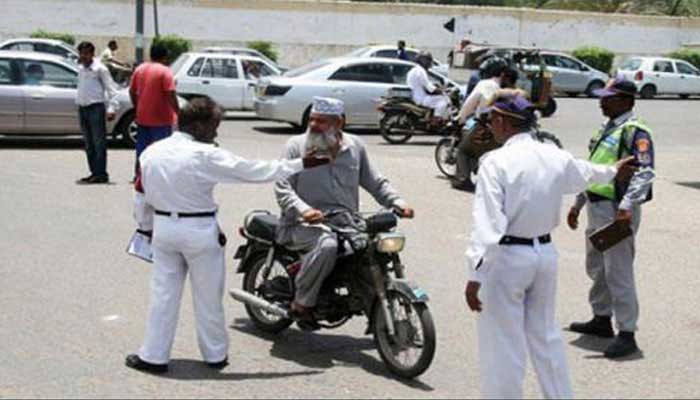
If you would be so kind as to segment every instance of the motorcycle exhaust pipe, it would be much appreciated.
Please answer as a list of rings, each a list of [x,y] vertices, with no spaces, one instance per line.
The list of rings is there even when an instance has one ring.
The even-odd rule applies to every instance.
[[[286,310],[263,299],[243,290],[237,289],[230,289],[229,293],[231,297],[238,301],[246,304],[252,307],[260,309],[281,318],[290,319],[289,312]]]

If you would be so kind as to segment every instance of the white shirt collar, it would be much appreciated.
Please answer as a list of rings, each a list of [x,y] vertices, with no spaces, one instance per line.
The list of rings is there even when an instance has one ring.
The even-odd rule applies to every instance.
[[[609,121],[609,124],[612,123],[612,126],[616,127],[620,126],[634,117],[634,115],[633,111],[629,111],[619,116],[613,120]]]
[[[508,146],[524,141],[528,140],[532,140],[532,131],[527,130],[529,131],[522,132],[514,135],[509,138],[504,145],[504,146]]]

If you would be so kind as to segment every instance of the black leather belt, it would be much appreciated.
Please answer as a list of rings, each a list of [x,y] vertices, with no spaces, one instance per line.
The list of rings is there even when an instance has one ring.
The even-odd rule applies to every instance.
[[[534,246],[534,239],[528,238],[523,238],[512,236],[504,236],[499,243],[501,245],[519,245]],[[537,239],[540,244],[546,244],[551,242],[551,238],[550,234],[546,234],[538,237]]]
[[[170,212],[158,210],[155,210],[155,214],[163,216],[169,216],[167,217],[174,216],[180,218],[196,218],[213,217],[217,214],[214,211],[210,212],[194,212],[190,213]]]
[[[595,203],[603,201],[612,201],[611,199],[601,196],[595,193],[590,192],[586,192],[586,195],[588,199],[591,203]]]

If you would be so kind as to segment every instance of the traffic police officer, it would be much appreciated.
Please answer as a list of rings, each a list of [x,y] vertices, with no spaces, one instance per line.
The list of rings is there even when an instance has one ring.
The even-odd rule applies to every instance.
[[[580,210],[587,203],[588,226],[585,237],[616,220],[630,226],[635,235],[639,230],[641,218],[641,204],[652,199],[652,182],[655,176],[654,167],[654,150],[651,131],[645,123],[635,117],[633,110],[635,103],[636,85],[618,77],[596,93],[600,98],[601,110],[610,121],[592,138],[590,146],[590,162],[602,165],[610,165],[625,157],[634,156],[640,168],[628,183],[591,185],[586,192],[579,195],[575,204],[569,212],[568,223],[572,229],[577,229]],[[594,316],[589,322],[571,324],[570,329],[575,332],[603,337],[615,337],[610,317],[614,316],[619,333],[606,349],[604,355],[609,358],[616,358],[630,355],[638,351],[635,336],[639,311],[634,275],[635,240],[634,235],[604,252],[600,252],[591,244],[590,240],[586,240],[586,267],[588,276],[594,281],[588,296]]]
[[[489,113],[495,139],[504,146],[485,155],[479,170],[473,212],[474,226],[466,256],[471,277],[466,289],[466,300],[471,310],[481,312],[478,322],[481,394],[485,398],[521,398],[528,349],[537,374],[543,394],[548,398],[569,398],[573,396],[561,333],[555,320],[556,268],[558,256],[549,233],[559,224],[563,195],[577,193],[591,182],[608,183],[621,171],[626,172],[629,159],[613,165],[597,165],[580,160],[552,145],[541,143],[534,139],[532,130],[536,119],[532,104],[522,97],[498,98]]]
[[[154,266],[151,288],[151,302],[144,343],[139,352],[128,356],[125,363],[128,367],[154,373],[167,372],[176,327],[184,282],[188,272],[191,280],[199,347],[203,358],[210,367],[220,369],[226,366],[229,343],[222,300],[225,282],[224,237],[221,233],[215,216],[218,207],[213,198],[214,186],[219,183],[257,183],[270,182],[301,171],[306,167],[324,164],[329,161],[311,158],[275,161],[248,161],[214,145],[214,139],[223,114],[222,109],[211,99],[204,97],[191,101],[179,114],[180,131],[146,149],[140,157],[141,175],[137,180],[137,191],[141,185],[144,194],[136,194],[135,215],[141,231],[153,230],[152,242]]]

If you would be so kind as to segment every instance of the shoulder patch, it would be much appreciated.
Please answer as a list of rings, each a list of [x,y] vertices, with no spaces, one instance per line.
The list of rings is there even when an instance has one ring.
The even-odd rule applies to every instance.
[[[645,153],[649,151],[651,146],[649,139],[645,138],[640,138],[635,141],[635,145],[639,153]]]

